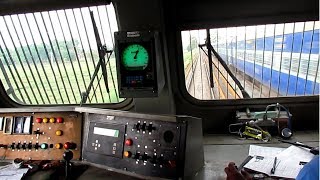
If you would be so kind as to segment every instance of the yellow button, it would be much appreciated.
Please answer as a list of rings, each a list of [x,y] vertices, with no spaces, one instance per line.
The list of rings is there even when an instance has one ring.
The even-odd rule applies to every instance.
[[[125,151],[124,153],[124,157],[128,157],[127,158],[131,157],[131,152],[129,151]]]
[[[55,123],[55,118],[50,118],[50,123]]]
[[[61,130],[57,130],[56,133],[57,136],[61,136],[63,132]]]
[[[48,118],[43,118],[43,123],[47,123],[48,122]]]
[[[55,143],[55,148],[57,149],[61,149],[62,148],[62,144],[61,143],[57,143],[56,145]]]

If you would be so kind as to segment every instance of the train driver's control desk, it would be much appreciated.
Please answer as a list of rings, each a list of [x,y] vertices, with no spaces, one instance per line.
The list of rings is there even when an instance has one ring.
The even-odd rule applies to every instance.
[[[61,160],[70,161],[79,164],[83,164],[108,169],[131,176],[137,176],[141,178],[153,178],[157,177],[162,178],[174,179],[192,176],[204,166],[204,157],[202,135],[202,123],[201,119],[185,116],[170,116],[143,114],[103,109],[80,107],[45,107],[43,108],[12,108],[0,109],[0,155],[2,160],[10,162],[17,158],[24,161]],[[68,172],[68,162],[64,173],[69,174],[74,172]]]

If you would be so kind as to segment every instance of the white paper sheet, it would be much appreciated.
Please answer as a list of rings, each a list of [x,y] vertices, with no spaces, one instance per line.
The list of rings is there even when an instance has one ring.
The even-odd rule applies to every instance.
[[[11,164],[8,165],[0,167],[0,180],[20,180],[23,176],[26,172],[27,174],[28,168],[20,168],[18,169],[16,168]]]
[[[254,154],[255,154],[254,158],[249,161],[244,167],[252,170],[266,174],[270,176],[276,177],[291,178],[296,178],[300,171],[303,167],[304,166],[299,163],[302,162],[308,162],[315,156],[307,150],[306,149],[294,146],[290,146],[290,147],[277,154],[276,155],[276,151],[274,151],[275,155],[271,156],[270,156],[269,152],[273,151],[272,149],[270,150],[267,146],[266,148],[268,149],[264,150],[260,149],[262,153],[259,153],[256,148]],[[275,173],[271,175],[271,170],[273,166],[275,157],[277,157],[277,161]],[[257,158],[257,156],[260,156],[264,158]],[[254,152],[248,152],[250,153],[248,154],[252,153]],[[262,154],[264,155],[266,156],[262,156]]]
[[[259,155],[257,156],[270,157],[274,157],[281,153],[282,151],[286,149],[286,148],[271,147],[267,147],[254,145],[250,145],[249,150],[249,156],[255,156]]]

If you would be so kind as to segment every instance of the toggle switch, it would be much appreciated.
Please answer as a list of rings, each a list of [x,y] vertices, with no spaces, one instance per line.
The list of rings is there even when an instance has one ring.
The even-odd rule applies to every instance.
[[[34,146],[35,149],[38,149],[40,147],[38,143],[37,142]]]
[[[32,143],[29,143],[27,147],[28,149],[32,149]]]
[[[153,156],[154,157],[150,158],[150,162],[153,164],[156,164],[157,162],[157,155],[153,155]]]
[[[38,135],[42,134],[42,131],[41,133],[39,129],[35,131],[34,130],[34,134]]]
[[[4,149],[8,148],[8,145],[0,144],[0,148],[4,148]]]
[[[142,125],[142,129],[141,127],[142,131],[146,131],[146,125],[145,121]]]
[[[26,143],[23,143],[21,147],[23,147],[21,148],[25,150],[27,147]]]
[[[135,126],[134,126],[137,131],[141,130],[140,129],[140,124],[139,121],[136,125],[135,123]]]
[[[150,158],[147,153],[144,153],[142,156],[142,160],[146,161]]]
[[[133,159],[139,159],[140,157],[140,152],[136,152],[136,153],[133,157]]]
[[[151,131],[155,130],[155,127],[152,126],[154,125],[150,123],[147,128],[149,132],[153,132]]]
[[[17,142],[16,149],[20,149],[21,147],[21,143],[19,142],[18,144]]]
[[[15,143],[12,143],[10,146],[11,149],[15,149]]]

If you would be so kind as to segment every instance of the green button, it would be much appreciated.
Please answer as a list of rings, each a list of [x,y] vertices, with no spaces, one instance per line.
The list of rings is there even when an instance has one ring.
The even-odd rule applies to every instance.
[[[41,149],[47,149],[48,148],[48,144],[44,143],[42,144],[41,145]]]

